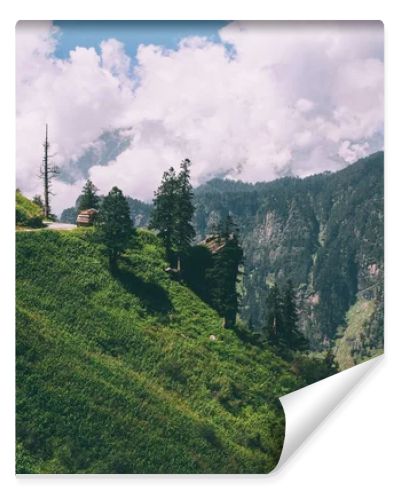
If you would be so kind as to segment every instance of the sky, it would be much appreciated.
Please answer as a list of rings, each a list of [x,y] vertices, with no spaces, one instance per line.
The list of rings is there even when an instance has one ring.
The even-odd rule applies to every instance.
[[[250,182],[267,181],[286,175],[303,177],[328,170],[335,171],[383,147],[384,72],[383,67],[383,25],[379,22],[334,22],[120,21],[57,21],[53,22],[23,21],[16,26],[16,125],[17,141],[16,162],[17,186],[30,198],[43,190],[38,174],[42,156],[45,127],[48,123],[52,160],[61,168],[61,174],[53,183],[53,211],[57,214],[74,203],[88,177],[105,194],[115,185],[134,198],[150,201],[164,171],[188,157],[192,162],[192,182],[196,186],[214,177],[222,177]]]

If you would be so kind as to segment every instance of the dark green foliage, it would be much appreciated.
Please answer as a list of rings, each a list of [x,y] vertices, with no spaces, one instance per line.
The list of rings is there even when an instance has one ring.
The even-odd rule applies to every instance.
[[[288,281],[284,290],[283,301],[283,323],[286,346],[290,349],[296,351],[305,350],[309,348],[309,344],[302,333],[300,332],[298,324],[299,323],[298,310],[296,302],[297,300],[294,288],[290,279]]]
[[[115,266],[117,259],[127,247],[129,242],[132,237],[133,229],[132,221],[130,217],[129,208],[128,204],[121,190],[114,186],[109,194],[104,198],[95,222],[95,233],[97,240],[105,246],[106,252],[109,258],[109,262],[111,267]]]
[[[210,303],[219,313],[224,319],[224,326],[231,329],[235,326],[238,309],[238,300],[237,283],[239,271],[239,267],[243,260],[243,252],[239,244],[237,231],[230,214],[220,224],[216,238],[224,246],[212,256],[212,265],[206,272],[206,279],[209,289],[209,297]]]
[[[325,378],[335,374],[339,371],[339,369],[332,351],[323,352],[317,353],[296,353],[293,358],[292,363],[294,372],[303,379],[307,385],[317,382]]]
[[[149,223],[150,218],[150,214],[152,210],[152,206],[139,200],[127,196],[126,199],[129,205],[130,215],[135,227],[147,227]],[[60,217],[60,221],[62,222],[75,224],[77,218],[78,212],[78,208],[80,204],[82,195],[80,195],[77,199],[74,207],[64,209]],[[99,196],[100,202],[105,197]]]
[[[176,195],[178,182],[175,170],[172,166],[169,170],[164,172],[162,179],[161,184],[155,193],[155,196],[153,201],[154,205],[153,211],[151,215],[150,223],[149,227],[158,231],[158,234],[166,250],[167,256],[170,260],[172,258],[176,223]]]
[[[193,196],[193,191],[190,182],[190,160],[186,159],[181,164],[179,175],[177,175],[173,167],[166,171],[163,175],[161,184],[155,193],[154,206],[150,222],[150,227],[157,230],[160,237],[166,249],[167,255],[172,264],[176,257],[178,271],[181,271],[181,260],[189,250],[191,242],[195,236],[195,232],[191,222],[194,214],[194,208],[192,200]]]
[[[240,229],[240,243],[244,252],[243,294],[241,300],[240,315],[247,323],[251,319],[254,330],[260,332],[265,322],[265,299],[274,281],[282,288],[287,280],[291,279],[298,298],[299,327],[306,335],[313,349],[325,349],[335,337],[340,326],[344,324],[347,311],[357,299],[357,294],[369,299],[380,301],[377,291],[383,278],[383,152],[372,155],[338,172],[319,174],[304,179],[286,178],[267,183],[248,184],[241,182],[215,179],[195,190],[195,227],[199,240],[204,238],[215,224],[228,213],[232,214]],[[374,339],[383,339],[382,321],[374,321],[369,335]]]
[[[189,248],[183,258],[182,265],[182,278],[187,285],[203,300],[210,304],[210,293],[211,287],[208,278],[212,273],[213,264],[214,262],[212,254],[206,246],[202,245],[196,245]]]
[[[283,301],[278,285],[275,283],[268,295],[266,307],[266,318],[265,325],[263,329],[263,333],[269,344],[281,348],[286,347],[286,335],[283,311],[284,308]]]
[[[175,227],[175,245],[178,257],[178,270],[180,270],[180,259],[188,250],[192,241],[195,236],[195,232],[192,224],[192,220],[194,212],[193,197],[193,192],[190,180],[190,170],[189,172],[190,163],[190,159],[185,159],[181,164],[180,171],[177,178],[177,189],[176,208],[175,212],[176,216]]]
[[[303,382],[291,372],[289,365],[266,348],[262,349],[240,341],[234,332],[222,328],[218,314],[182,283],[172,280],[165,271],[165,252],[156,236],[146,231],[137,230],[136,237],[121,259],[116,272],[111,272],[104,260],[101,247],[90,241],[91,229],[80,229],[70,232],[41,231],[17,233],[17,331],[16,335],[17,415],[17,468],[20,472],[53,473],[265,473],[275,466],[279,458],[284,436],[284,414],[277,398],[300,387]]]
[[[306,350],[309,346],[304,336],[300,331],[298,325],[298,314],[295,293],[290,279],[286,285],[282,294],[276,282],[272,287],[268,295],[266,309],[266,319],[263,333],[269,344],[276,347],[283,356],[292,356],[291,352]]]
[[[82,193],[79,199],[78,211],[86,210],[91,208],[94,209],[99,209],[100,199],[98,195],[97,196],[98,189],[89,178],[85,184],[83,188]]]

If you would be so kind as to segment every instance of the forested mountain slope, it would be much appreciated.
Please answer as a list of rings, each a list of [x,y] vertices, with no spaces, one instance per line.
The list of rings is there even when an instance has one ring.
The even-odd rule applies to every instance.
[[[317,349],[331,345],[337,336],[342,336],[341,350],[359,360],[369,356],[383,346],[383,153],[379,152],[335,173],[326,173],[304,178],[283,178],[273,182],[252,184],[216,179],[198,188],[195,195],[196,207],[196,227],[200,238],[204,237],[216,221],[230,212],[238,224],[245,256],[241,316],[258,330],[262,327],[268,290],[275,280],[280,284],[290,278],[298,290],[302,329],[311,341],[313,347]],[[369,310],[356,335],[348,336],[349,309],[359,301],[368,304],[352,309],[353,323],[356,312]],[[352,361],[343,361],[341,367],[347,367]]]
[[[170,277],[165,271],[164,251],[157,237],[147,231],[137,230],[135,242],[121,259],[117,270],[111,272],[101,248],[93,241],[90,230],[17,232],[17,472],[66,473],[235,473],[262,473],[271,470],[278,461],[284,435],[284,416],[278,397],[299,387],[304,383],[295,376],[288,365],[266,347],[261,348],[242,342],[235,331],[223,329],[220,316],[188,288]]]

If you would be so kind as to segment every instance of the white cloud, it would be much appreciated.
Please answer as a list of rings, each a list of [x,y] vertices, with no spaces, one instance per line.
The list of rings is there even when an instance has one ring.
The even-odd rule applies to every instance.
[[[365,156],[369,153],[370,146],[368,142],[365,142],[361,144],[352,144],[347,140],[341,143],[338,154],[342,158],[348,163],[352,163]]]
[[[165,169],[187,157],[193,159],[192,176],[197,184],[216,175],[223,175],[248,181],[268,180],[289,173],[303,176],[329,169],[335,170],[371,151],[372,145],[379,148],[383,130],[383,32],[380,23],[327,23],[323,24],[291,23],[250,23],[234,22],[219,31],[222,43],[214,43],[204,38],[194,37],[182,40],[176,51],[153,45],[140,45],[137,55],[138,64],[134,68],[121,43],[116,38],[102,42],[99,55],[92,49],[77,47],[66,61],[53,56],[57,33],[50,24],[20,24],[17,28],[17,184],[32,195],[38,188],[34,176],[40,163],[44,124],[49,121],[52,140],[60,163],[76,158],[106,130],[124,128],[131,138],[130,146],[106,166],[93,166],[89,174],[104,193],[117,184],[129,195],[149,200]],[[71,203],[81,180],[71,187],[58,186],[54,204],[58,209]]]

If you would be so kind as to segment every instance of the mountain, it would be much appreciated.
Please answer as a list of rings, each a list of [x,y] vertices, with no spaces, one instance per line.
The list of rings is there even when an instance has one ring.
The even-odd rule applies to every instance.
[[[383,345],[383,277],[384,273],[383,250],[383,175],[384,153],[378,152],[335,173],[327,172],[302,179],[290,177],[282,178],[271,182],[251,184],[238,181],[214,179],[196,189],[194,199],[196,209],[194,222],[198,241],[204,239],[216,222],[230,213],[238,225],[244,256],[243,276],[240,285],[241,299],[240,316],[256,331],[261,331],[266,313],[265,308],[269,291],[275,281],[282,285],[290,278],[296,287],[302,330],[309,340],[313,349],[318,350],[334,347],[338,354],[339,368],[345,368],[381,352]],[[128,198],[136,225],[144,228],[150,219],[151,205]],[[62,220],[69,221],[64,210]]]
[[[282,284],[290,278],[298,291],[302,330],[310,340],[313,348],[318,350],[335,344],[340,347],[339,364],[344,368],[378,353],[383,346],[383,153],[379,152],[335,173],[325,173],[301,179],[288,177],[267,183],[250,184],[220,179],[215,179],[197,189],[195,195],[196,208],[195,223],[199,239],[204,238],[214,223],[229,212],[238,224],[244,255],[244,271],[241,286],[242,295],[241,316],[257,330],[261,329],[264,321],[266,298],[271,285],[276,281]]]
[[[93,240],[91,228],[64,232],[41,230],[16,233],[16,297],[17,307],[16,364],[17,386],[16,399],[17,473],[264,473],[271,470],[278,461],[284,437],[284,415],[278,397],[305,384],[286,363],[266,347],[261,348],[241,340],[237,331],[223,329],[220,316],[185,285],[173,279],[165,271],[167,264],[163,249],[156,235],[144,230],[137,230],[134,242],[120,261],[118,269],[111,273],[101,247]]]

